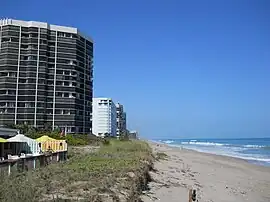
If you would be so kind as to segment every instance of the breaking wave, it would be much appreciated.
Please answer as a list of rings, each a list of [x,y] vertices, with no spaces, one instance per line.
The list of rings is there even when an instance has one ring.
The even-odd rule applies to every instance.
[[[203,139],[170,139],[159,141],[172,146],[178,147],[182,147],[188,149],[192,149],[200,152],[211,153],[215,154],[229,156],[244,159],[250,161],[254,161],[262,163],[265,165],[270,166],[270,138],[259,139],[253,138],[255,139],[207,139],[209,140]]]
[[[170,144],[175,142],[171,140],[167,140],[162,142],[165,142],[163,143]]]
[[[262,148],[267,146],[264,145],[243,145],[243,147],[248,148]]]
[[[192,145],[196,145],[211,146],[222,146],[227,145],[229,144],[225,144],[210,142],[199,142],[195,141],[197,142],[193,141],[188,141],[190,142],[181,142],[181,144],[187,145],[185,144]]]

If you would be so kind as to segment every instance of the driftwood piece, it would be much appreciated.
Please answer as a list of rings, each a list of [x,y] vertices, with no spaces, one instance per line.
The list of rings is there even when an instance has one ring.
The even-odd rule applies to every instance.
[[[189,192],[189,202],[193,202],[196,201],[197,195],[196,192],[196,190],[190,189]],[[198,199],[197,201],[198,202]]]

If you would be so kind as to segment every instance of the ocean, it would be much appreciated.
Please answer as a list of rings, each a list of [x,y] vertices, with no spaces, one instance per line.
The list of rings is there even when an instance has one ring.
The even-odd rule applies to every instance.
[[[201,152],[216,154],[244,159],[252,163],[266,166],[270,166],[270,138],[245,138],[241,139],[166,139],[158,140],[158,142],[164,143],[170,145],[170,146],[181,147],[194,150]]]

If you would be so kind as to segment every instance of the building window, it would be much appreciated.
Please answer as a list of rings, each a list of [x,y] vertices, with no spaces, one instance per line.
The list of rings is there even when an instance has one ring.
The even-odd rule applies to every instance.
[[[76,65],[78,63],[74,60],[71,60],[67,62],[67,64],[72,65]]]
[[[42,46],[43,44],[46,45],[47,43],[47,41],[42,39],[41,38],[40,43]]]
[[[15,95],[16,93],[16,91],[14,90],[8,90],[7,93],[9,95]]]
[[[62,114],[66,115],[70,115],[70,110],[62,110]]]
[[[7,103],[5,102],[1,102],[0,105],[0,107],[6,107],[7,105]]]
[[[73,71],[72,70],[72,75],[75,76],[77,75],[77,73]]]
[[[27,55],[29,56],[21,56],[21,60],[27,60],[25,61],[33,60],[37,60],[37,56],[31,55]]]
[[[55,112],[55,114],[62,114],[62,110],[56,109]]]
[[[21,45],[22,50],[23,49],[27,49],[28,47],[28,45],[22,44]]]
[[[69,93],[64,93],[64,97],[69,97]]]
[[[70,97],[75,98],[76,98],[76,93],[74,93],[70,94],[73,96]]]
[[[29,36],[29,34],[27,33],[21,33],[21,37],[24,38],[28,38]]]
[[[51,109],[47,110],[47,114],[51,115],[52,113],[53,115],[53,111],[54,110]]]
[[[9,75],[11,77],[16,77],[17,75],[17,73],[15,72],[10,72]]]
[[[30,32],[29,37],[36,38],[38,37],[38,34],[36,33],[31,33]]]
[[[15,107],[15,103],[7,103],[7,107],[10,107],[11,108]]]
[[[63,71],[62,70],[58,70],[57,69],[56,74],[58,74],[62,75],[63,73]]]
[[[71,38],[73,36],[69,33],[65,33],[65,35],[67,38]]]
[[[65,33],[63,32],[58,32],[57,35],[59,37],[65,37]]]
[[[35,104],[30,102],[26,103],[25,104],[25,108],[31,108],[35,107]]]
[[[20,78],[19,81],[19,83],[27,83],[27,79],[24,79]]]
[[[1,71],[0,76],[6,77],[4,76],[8,76],[8,72],[2,72]]]
[[[36,45],[28,45],[27,49],[38,49],[38,46]]]
[[[0,114],[6,114],[7,113],[7,109],[0,109]]]
[[[49,40],[48,45],[51,46],[55,46],[55,42],[50,42]]]

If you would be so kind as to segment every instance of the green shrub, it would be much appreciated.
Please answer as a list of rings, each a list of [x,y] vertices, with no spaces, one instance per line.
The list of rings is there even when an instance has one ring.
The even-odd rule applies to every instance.
[[[129,138],[128,133],[124,132],[123,134],[120,134],[119,140],[122,141],[129,141]]]
[[[38,130],[36,128],[23,124],[19,124],[21,125],[10,125],[5,127],[7,127],[16,129],[20,130],[20,132],[29,137],[33,139],[36,139],[40,137],[45,135],[58,140],[66,140],[69,146],[70,145],[74,146],[93,145],[98,145],[102,143],[102,138],[99,138],[94,135],[80,134],[69,134],[65,136],[62,137],[61,135],[61,131],[59,128],[52,131],[48,130],[50,129]]]
[[[157,152],[156,156],[156,160],[164,160],[168,158],[168,155],[165,153],[161,152]]]
[[[105,138],[102,140],[102,144],[105,145],[110,145],[110,139],[109,138]]]

